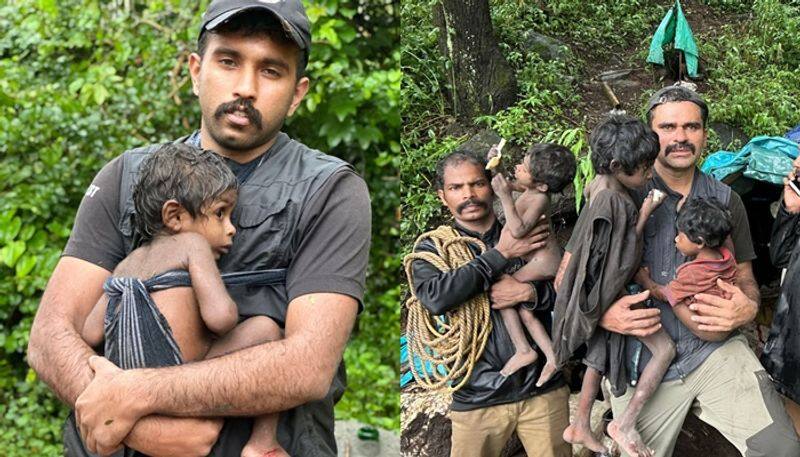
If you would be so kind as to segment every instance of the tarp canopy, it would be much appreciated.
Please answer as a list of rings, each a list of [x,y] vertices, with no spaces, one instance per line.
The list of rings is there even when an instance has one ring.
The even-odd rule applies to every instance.
[[[792,163],[798,154],[798,143],[782,137],[760,136],[754,138],[749,142],[738,152],[719,151],[707,157],[700,168],[704,172],[712,175],[717,179],[721,181],[730,175],[741,172],[746,177],[782,186],[784,178],[792,168]]]
[[[699,53],[689,24],[683,12],[680,2],[676,0],[674,5],[666,14],[655,33],[651,42],[647,62],[662,65],[664,65],[664,51],[665,47],[670,47],[682,51],[685,57],[686,67],[688,75],[693,78],[697,77]]]

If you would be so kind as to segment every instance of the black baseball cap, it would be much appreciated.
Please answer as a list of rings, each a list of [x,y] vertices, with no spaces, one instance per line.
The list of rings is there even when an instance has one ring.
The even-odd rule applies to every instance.
[[[307,55],[311,42],[310,24],[301,0],[213,0],[202,17],[200,35],[209,30],[213,30],[233,17],[243,12],[255,10],[264,10],[272,13],[281,24],[288,38],[297,44],[300,49],[304,50]]]

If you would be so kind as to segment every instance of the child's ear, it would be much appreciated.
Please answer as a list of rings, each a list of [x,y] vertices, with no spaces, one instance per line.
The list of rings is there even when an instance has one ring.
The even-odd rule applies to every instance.
[[[616,173],[621,171],[622,169],[620,162],[616,159],[612,159],[609,167],[612,173]]]
[[[163,204],[162,209],[162,222],[167,229],[174,233],[179,233],[189,221],[189,215],[183,206],[174,199],[170,199]]]
[[[549,189],[549,188],[548,184],[544,183],[537,183],[535,187],[539,192],[543,193],[547,193]]]
[[[700,249],[704,249],[702,248],[706,247],[706,242],[702,236],[701,236],[699,237],[698,237],[700,242],[698,243],[700,247]]]

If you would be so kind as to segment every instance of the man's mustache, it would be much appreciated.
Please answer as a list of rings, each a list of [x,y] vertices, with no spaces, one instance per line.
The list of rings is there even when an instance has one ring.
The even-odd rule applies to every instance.
[[[667,156],[671,153],[678,149],[687,149],[694,155],[696,151],[695,146],[691,143],[687,141],[680,142],[668,145],[665,151],[665,156]]]
[[[263,128],[262,123],[262,118],[260,112],[254,108],[252,100],[241,98],[239,98],[233,101],[224,103],[219,106],[214,113],[214,117],[218,119],[227,114],[233,113],[238,111],[243,113],[256,128],[260,130]]]
[[[474,199],[470,199],[460,204],[456,207],[456,211],[459,215],[460,214],[465,210],[467,206],[474,205],[484,208],[488,207],[487,206],[486,203],[480,200]]]

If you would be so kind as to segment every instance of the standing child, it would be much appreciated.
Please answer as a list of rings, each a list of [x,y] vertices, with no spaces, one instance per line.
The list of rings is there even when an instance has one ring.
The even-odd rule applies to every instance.
[[[228,294],[215,261],[229,251],[236,231],[230,220],[237,198],[238,186],[236,178],[221,158],[211,151],[202,151],[185,144],[169,143],[163,145],[145,159],[133,192],[137,226],[144,242],[120,262],[104,286],[105,293],[87,317],[81,336],[93,348],[105,341],[105,356],[123,368],[173,365],[218,356],[254,345],[282,338],[282,331],[276,323],[266,316],[255,316],[237,324],[239,317],[236,304]],[[251,436],[242,453],[242,457],[287,455],[276,440],[277,413],[256,418]],[[129,320],[136,328],[128,327],[121,315],[135,313]]]
[[[717,278],[735,285],[736,267],[735,259],[731,250],[723,245],[732,230],[731,216],[730,211],[714,198],[704,198],[698,197],[687,200],[679,211],[676,223],[678,234],[675,239],[677,250],[686,257],[694,259],[678,267],[675,279],[661,289],[676,313],[680,312],[678,307],[688,307],[695,294],[702,293],[723,296],[724,291],[717,286]],[[682,312],[691,312],[687,308]]]
[[[505,224],[515,238],[522,238],[529,234],[544,216],[550,226],[550,213],[551,195],[560,192],[573,181],[576,169],[576,161],[571,151],[562,146],[554,144],[535,144],[526,154],[522,162],[515,166],[515,183],[525,190],[514,202],[511,193],[511,186],[502,174],[498,173],[492,180],[492,185],[501,202],[506,220]],[[502,318],[516,351],[500,372],[507,377],[521,368],[535,361],[539,356],[528,342],[520,321],[524,324],[534,341],[548,359],[535,385],[541,386],[557,372],[552,343],[544,327],[530,309],[519,307],[501,309]],[[546,246],[525,257],[526,264],[512,276],[517,280],[523,282],[554,278],[562,256],[562,250],[551,228]]]
[[[597,176],[587,188],[587,205],[580,214],[568,246],[566,255],[556,280],[558,292],[554,312],[554,340],[557,365],[561,366],[579,346],[587,343],[586,370],[574,420],[564,432],[563,439],[574,444],[581,444],[596,452],[604,452],[604,446],[592,435],[590,427],[590,411],[604,374],[609,380],[614,394],[618,395],[626,388],[627,378],[624,351],[624,336],[598,328],[600,317],[623,292],[625,287],[639,268],[642,250],[641,236],[647,219],[660,202],[655,194],[648,195],[639,212],[628,190],[642,187],[648,178],[659,150],[659,138],[642,122],[629,116],[612,115],[596,127],[590,137],[592,163]],[[634,426],[641,408],[654,392],[675,354],[675,345],[667,333],[661,329],[654,334],[640,339],[654,356],[639,379],[634,397],[622,417],[614,419],[607,429],[612,438],[631,456],[650,457],[653,453],[642,441]]]

